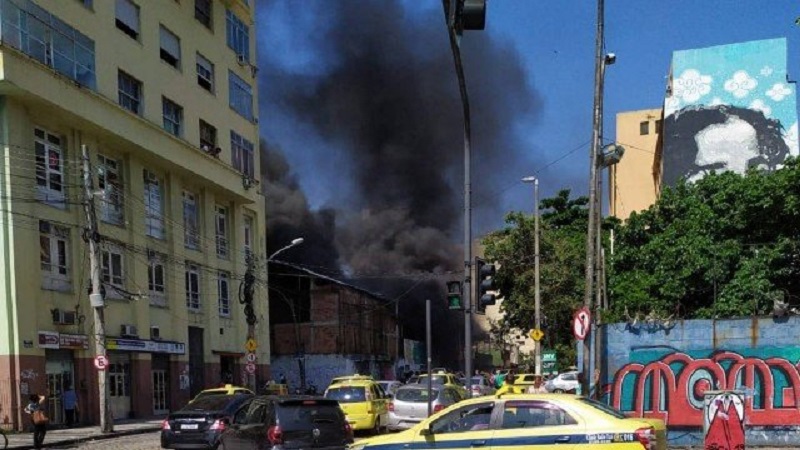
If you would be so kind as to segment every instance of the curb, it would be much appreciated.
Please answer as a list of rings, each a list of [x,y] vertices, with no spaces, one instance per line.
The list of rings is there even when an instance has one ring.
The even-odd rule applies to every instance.
[[[59,440],[44,443],[42,448],[56,448],[62,446],[93,441],[105,440],[134,435],[160,431],[160,427],[155,426],[153,427],[122,431],[106,434],[89,435],[84,437]],[[25,450],[34,449],[32,443],[20,446],[10,446],[9,444],[8,450]]]

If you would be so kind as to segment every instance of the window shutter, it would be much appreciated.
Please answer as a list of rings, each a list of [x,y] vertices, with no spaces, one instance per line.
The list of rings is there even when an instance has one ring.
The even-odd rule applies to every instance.
[[[116,5],[116,17],[128,27],[138,33],[140,32],[139,25],[139,11],[137,6],[129,0],[117,0]]]
[[[162,26],[160,28],[160,44],[162,49],[172,55],[176,60],[180,60],[180,42],[178,37],[174,34]]]

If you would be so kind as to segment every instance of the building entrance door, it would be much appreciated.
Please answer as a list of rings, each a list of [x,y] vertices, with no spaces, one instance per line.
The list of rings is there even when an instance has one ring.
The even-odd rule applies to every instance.
[[[108,377],[109,399],[109,408],[114,419],[125,419],[129,418],[131,410],[131,403],[130,380],[131,370],[130,355],[126,354],[111,353],[109,356]]]
[[[188,327],[188,345],[190,373],[189,372],[190,382],[190,396],[193,398],[200,392],[205,389],[204,345],[203,329],[198,327]]]
[[[64,391],[73,386],[74,374],[74,364],[72,352],[67,350],[48,350],[46,352],[46,369],[48,401],[48,415],[52,424],[59,425],[65,423],[65,418],[62,395]]]
[[[153,370],[152,373],[153,397],[153,413],[156,415],[164,414],[168,413],[167,390],[167,375],[165,370]]]

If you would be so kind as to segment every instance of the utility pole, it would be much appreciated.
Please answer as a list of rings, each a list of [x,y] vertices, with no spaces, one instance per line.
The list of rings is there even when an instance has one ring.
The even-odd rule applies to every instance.
[[[427,371],[427,385],[428,399],[432,398],[432,340],[431,307],[431,300],[426,298],[426,349]],[[428,416],[432,415],[432,402],[428,401]],[[467,375],[468,379],[469,375]]]
[[[255,256],[248,254],[246,258],[247,268],[244,277],[240,302],[244,304],[244,314],[248,325],[247,332],[247,340],[256,340],[256,329],[257,317],[253,306],[255,282],[254,268],[255,262]],[[257,378],[255,373],[248,374],[248,387],[255,392],[257,389]]]
[[[535,318],[535,329],[541,330],[541,312],[540,289],[540,252],[539,248],[540,230],[539,226],[540,220],[539,197],[539,181],[537,177],[533,176],[529,176],[522,179],[522,181],[528,183],[533,182],[534,186],[534,246],[535,298],[534,302]],[[535,341],[535,375],[542,375],[542,350],[541,341]]]
[[[84,208],[87,220],[87,239],[89,246],[90,267],[92,290],[90,297],[90,303],[93,309],[95,351],[96,357],[102,356],[107,358],[105,342],[104,300],[102,295],[99,238],[94,201],[93,182],[88,147],[82,144],[83,166],[83,177],[85,192]],[[113,433],[113,423],[110,418],[108,403],[107,370],[98,370],[98,386],[100,417],[100,429],[102,433]]]
[[[592,311],[593,283],[595,264],[595,245],[597,197],[597,184],[598,152],[600,148],[600,127],[602,122],[603,72],[604,57],[603,53],[604,35],[604,0],[597,0],[597,16],[594,99],[592,141],[590,149],[590,172],[589,191],[590,189],[587,234],[585,284],[584,306]],[[583,342],[583,356],[582,365],[583,379],[581,388],[585,396],[589,394],[591,374],[591,362],[590,358],[591,352],[590,344],[591,330]]]

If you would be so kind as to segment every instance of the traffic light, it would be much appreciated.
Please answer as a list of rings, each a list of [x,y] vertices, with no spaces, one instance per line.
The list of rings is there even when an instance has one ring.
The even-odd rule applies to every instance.
[[[494,280],[496,269],[495,264],[490,264],[479,258],[476,258],[476,275],[477,277],[475,298],[478,311],[485,311],[485,306],[495,305],[497,299],[496,292],[496,286]]]
[[[451,281],[447,283],[447,303],[448,309],[453,310],[464,310],[462,295],[462,287],[461,282],[457,281]]]
[[[482,30],[485,28],[486,8],[486,0],[457,0],[456,4],[455,19],[456,30]]]

